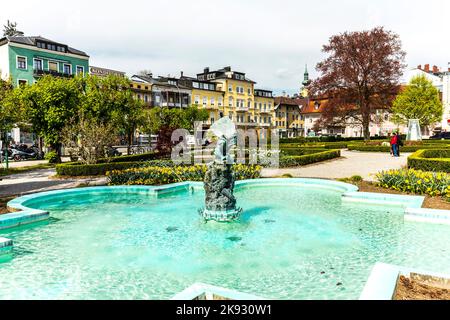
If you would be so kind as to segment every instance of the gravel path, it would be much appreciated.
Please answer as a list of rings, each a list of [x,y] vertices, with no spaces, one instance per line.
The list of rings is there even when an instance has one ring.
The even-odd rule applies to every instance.
[[[370,175],[383,170],[394,169],[398,169],[407,165],[407,158],[411,153],[404,153],[398,158],[391,157],[389,153],[349,151],[341,150],[341,158],[301,167],[294,168],[278,169],[266,168],[262,170],[262,177],[274,177],[289,173],[294,177],[325,178],[329,178],[333,179],[350,177],[354,175],[360,175],[365,181],[374,181],[374,177]]]

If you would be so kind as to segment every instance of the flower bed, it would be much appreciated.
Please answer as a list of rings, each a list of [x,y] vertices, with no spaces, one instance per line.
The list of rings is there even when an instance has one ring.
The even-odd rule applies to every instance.
[[[450,172],[450,149],[435,149],[427,150],[423,149],[416,152],[408,158],[408,167],[420,170],[429,171],[435,171]]]
[[[207,169],[207,165],[194,165],[190,166],[179,166],[167,167],[153,166],[137,168],[133,168],[124,170],[115,170],[107,172],[107,175],[110,185],[160,185],[185,181],[203,181]],[[255,179],[260,177],[261,171],[261,166],[243,165],[237,164],[234,165],[234,169],[236,180]]]
[[[387,188],[403,192],[418,194],[427,194],[431,196],[443,196],[450,197],[450,175],[443,172],[425,172],[420,170],[410,169],[400,169],[394,170],[383,171],[377,174],[376,177],[378,181],[378,185],[384,188]]]

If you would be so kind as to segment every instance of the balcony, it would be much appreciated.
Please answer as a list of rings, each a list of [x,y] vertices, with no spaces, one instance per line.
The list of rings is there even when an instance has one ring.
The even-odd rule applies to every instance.
[[[244,106],[245,107],[241,106],[237,106],[236,109],[237,112],[248,112],[249,110],[249,108]]]
[[[183,103],[167,102],[161,102],[160,105],[162,107],[180,107],[187,108],[188,106],[188,104]]]
[[[50,70],[34,69],[33,72],[34,76],[39,77],[45,75],[51,75],[57,77],[65,77],[69,78],[75,76],[72,74],[63,73],[56,71]]]
[[[271,114],[273,111],[271,109],[267,109],[265,110],[259,110],[259,113],[262,114]]]

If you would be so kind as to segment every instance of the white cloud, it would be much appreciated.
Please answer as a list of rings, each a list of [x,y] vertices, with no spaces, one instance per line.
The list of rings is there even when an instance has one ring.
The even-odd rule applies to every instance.
[[[429,63],[445,67],[450,59],[450,43],[447,36],[450,25],[447,17],[450,7],[446,0],[411,1],[403,0],[372,0],[368,1],[348,0],[335,1],[331,0],[311,1],[297,0],[231,0],[225,1],[207,0],[135,1],[129,2],[119,1],[77,0],[77,8],[61,6],[62,1],[50,0],[22,0],[22,11],[12,2],[1,3],[0,23],[9,19],[18,22],[20,28],[28,35],[40,35],[69,44],[90,54],[92,64],[125,71],[131,74],[143,69],[150,69],[156,74],[178,74],[182,69],[185,73],[194,75],[205,67],[218,68],[228,65],[247,73],[248,77],[258,82],[258,87],[271,88],[278,92],[285,90],[292,93],[300,87],[304,65],[308,63],[311,75],[315,75],[314,66],[322,57],[321,49],[331,35],[344,31],[366,29],[381,25],[400,34],[407,54],[407,62],[412,65]]]

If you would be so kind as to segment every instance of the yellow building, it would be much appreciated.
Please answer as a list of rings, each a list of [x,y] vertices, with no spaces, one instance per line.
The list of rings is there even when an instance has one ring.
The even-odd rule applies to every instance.
[[[231,70],[231,67],[226,67],[222,69],[210,72],[209,68],[205,68],[203,73],[197,74],[198,81],[205,81],[216,84],[216,90],[221,91],[224,95],[224,99],[223,116],[229,116],[236,124],[238,128],[247,129],[264,127],[270,129],[274,104],[271,91],[259,90],[254,88],[255,82],[247,78],[244,73]]]
[[[288,138],[301,136],[303,135],[304,121],[303,115],[301,114],[302,110],[308,105],[308,99],[299,98],[281,97],[276,97],[275,100],[274,128],[278,129],[281,137],[284,137]]]
[[[134,94],[135,98],[144,102],[146,106],[150,106],[151,104],[152,90],[152,86],[150,83],[146,83],[132,80],[130,86],[131,89]]]
[[[203,81],[198,80],[195,78],[188,77],[181,75],[179,82],[183,86],[191,88],[191,104],[197,106],[198,108],[205,109],[209,111],[209,117],[205,124],[209,125],[213,124],[216,120],[220,119],[223,114],[224,116],[224,105],[225,101],[224,96],[224,92],[218,89],[218,84],[213,82]]]

